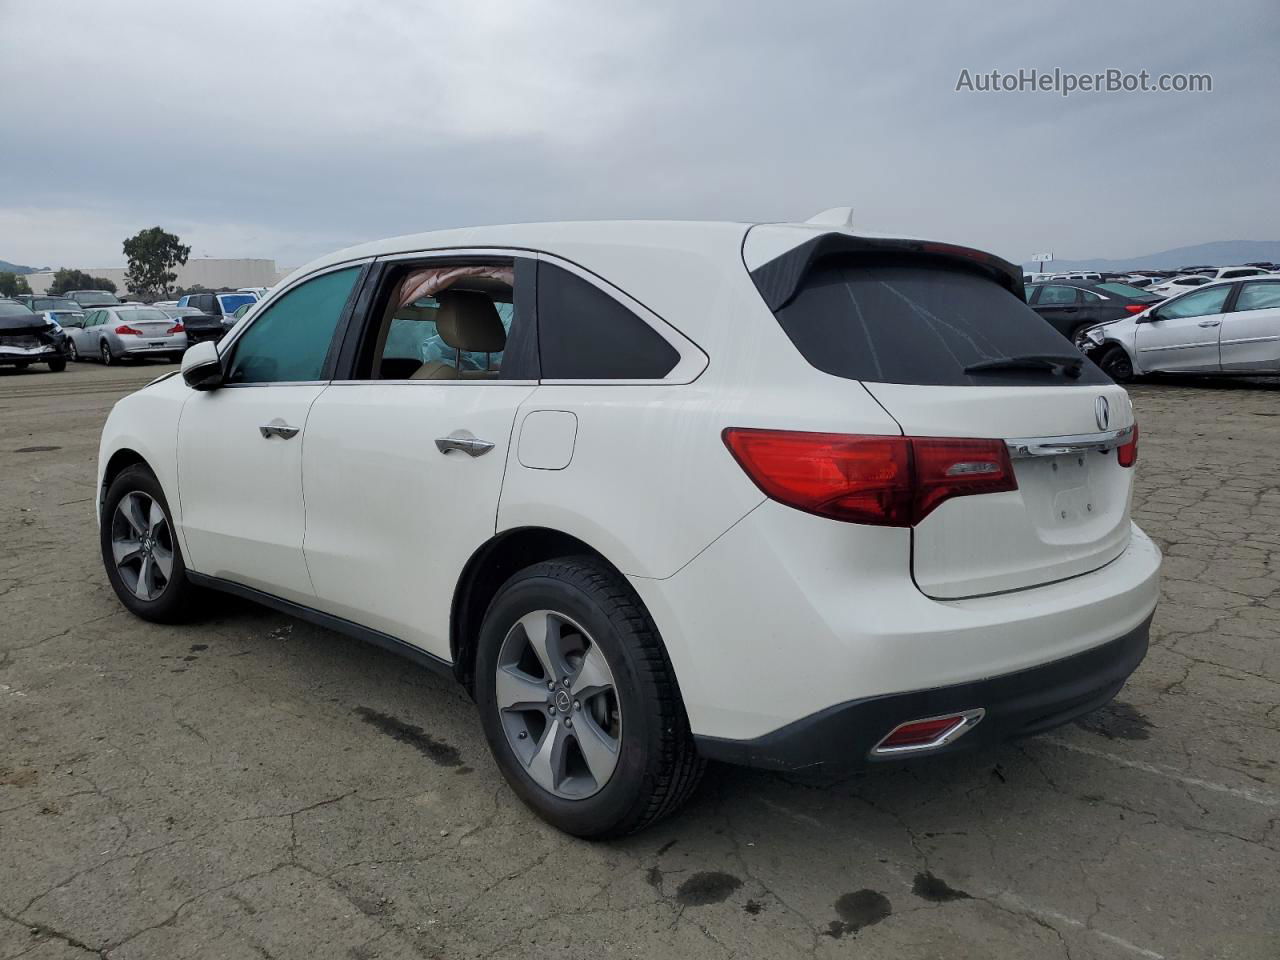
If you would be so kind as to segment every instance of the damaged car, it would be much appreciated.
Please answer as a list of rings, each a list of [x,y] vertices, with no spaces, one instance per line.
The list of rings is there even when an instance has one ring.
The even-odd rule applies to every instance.
[[[18,302],[0,299],[0,365],[25,368],[35,364],[46,364],[51,372],[62,372],[66,366],[66,336],[57,321],[32,311]]]

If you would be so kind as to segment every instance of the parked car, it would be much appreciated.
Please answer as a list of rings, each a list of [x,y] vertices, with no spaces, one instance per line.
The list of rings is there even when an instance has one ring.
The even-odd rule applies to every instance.
[[[1102,279],[1101,274],[1097,272],[1085,271],[1061,273],[1053,274],[1048,278],[1052,281],[1065,280],[1092,280],[1096,281]]]
[[[1154,296],[1139,288],[1118,282],[1108,281],[1101,282],[1077,280],[1035,284],[1027,288],[1027,301],[1036,312],[1070,340],[1079,329],[1104,321],[1138,313],[1161,298]]]
[[[181,307],[192,307],[198,309],[203,313],[224,318],[230,317],[236,309],[245,304],[257,302],[257,294],[238,292],[235,293],[206,293],[186,295],[180,298],[177,305]]]
[[[387,647],[455,677],[474,695],[495,763],[516,793],[549,823],[584,838],[637,830],[679,807],[708,758],[780,770],[825,771],[941,754],[1055,727],[1110,700],[1145,654],[1161,554],[1129,517],[1138,434],[1127,394],[1029,310],[1015,265],[969,247],[857,235],[832,215],[810,224],[574,223],[487,227],[396,238],[335,253],[295,272],[221,342],[193,345],[178,377],[163,378],[117,402],[102,431],[98,478],[101,552],[121,604],[143,618],[167,622],[189,615],[199,588],[239,594]]]
[[[64,349],[65,338],[57,324],[34,312],[15,300],[4,298],[0,300],[0,365],[16,367],[20,369],[39,363],[47,364],[52,373],[65,370],[66,360]]]
[[[83,309],[94,307],[119,305],[123,302],[113,293],[103,290],[81,290],[67,292],[66,297],[74,301]]]
[[[266,297],[267,292],[270,288],[262,286],[256,286],[252,287],[247,287],[237,288],[237,293],[252,293],[256,299],[260,300]]]
[[[168,306],[162,309],[168,316],[182,321],[187,337],[188,346],[194,343],[209,340],[217,341],[222,338],[229,326],[226,318],[204,313],[195,307]]]
[[[1121,320],[1084,329],[1077,337],[1077,345],[1114,379],[1124,382],[1140,375],[1156,373],[1198,373],[1224,375],[1280,375],[1280,274],[1261,277],[1214,281]]]
[[[51,296],[28,294],[20,294],[13,298],[34,312],[39,313],[51,310],[76,312],[82,309],[77,302],[67,297]]]
[[[1210,278],[1202,274],[1180,274],[1160,283],[1154,284],[1146,288],[1148,292],[1163,298],[1168,298],[1197,288],[1211,282]]]
[[[164,311],[152,307],[132,305],[122,305],[88,310],[78,324],[63,324],[69,339],[69,352],[72,360],[96,358],[107,365],[123,359],[141,359],[156,355],[174,362],[180,358],[187,347],[187,338],[182,320],[170,318]]]

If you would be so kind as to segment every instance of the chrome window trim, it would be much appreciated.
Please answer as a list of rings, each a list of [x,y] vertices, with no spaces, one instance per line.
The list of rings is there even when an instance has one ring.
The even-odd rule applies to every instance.
[[[523,380],[492,378],[469,378],[465,379],[442,380],[382,379],[339,380],[329,381],[329,385],[334,387],[353,386],[386,386],[390,385],[439,386],[455,387],[464,386],[491,386],[495,385],[535,387],[540,383],[535,380]]]
[[[1005,441],[1011,459],[1024,459],[1034,457],[1063,455],[1093,450],[1103,452],[1128,442],[1133,432],[1133,424],[1122,428],[1097,433],[1065,436],[1009,439]]]

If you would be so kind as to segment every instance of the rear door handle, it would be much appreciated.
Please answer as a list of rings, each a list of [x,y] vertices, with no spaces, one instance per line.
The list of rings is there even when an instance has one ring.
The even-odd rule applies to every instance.
[[[467,430],[458,430],[445,437],[436,439],[435,443],[440,453],[447,454],[455,450],[463,452],[474,458],[483,455],[493,449],[495,444],[491,441],[484,440],[476,437]]]
[[[1221,322],[1220,320],[1207,320],[1198,322],[1198,326],[1205,328],[1219,326]]]
[[[259,431],[264,439],[278,438],[283,439],[291,439],[299,433],[300,428],[288,425],[282,420],[278,419],[270,423],[259,426]]]

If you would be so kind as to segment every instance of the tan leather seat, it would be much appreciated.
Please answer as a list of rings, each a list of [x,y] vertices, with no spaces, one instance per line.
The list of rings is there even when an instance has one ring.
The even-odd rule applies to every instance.
[[[439,336],[446,345],[456,351],[496,353],[505,349],[506,333],[499,315],[491,299],[484,294],[468,291],[444,290],[435,297],[439,305],[435,318]],[[411,379],[458,379],[489,378],[497,375],[497,371],[459,371],[456,365],[437,361],[424,364],[414,373]]]

